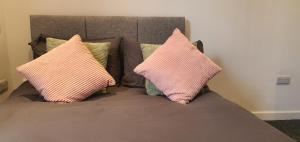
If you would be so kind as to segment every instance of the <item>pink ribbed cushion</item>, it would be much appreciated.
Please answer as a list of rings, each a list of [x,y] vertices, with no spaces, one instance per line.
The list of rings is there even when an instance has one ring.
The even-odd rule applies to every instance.
[[[115,85],[115,82],[111,75],[108,73],[102,65],[98,63],[89,50],[83,44],[79,35],[74,35],[70,40],[38,58],[17,68],[18,71],[28,79],[31,84],[38,90],[45,100],[49,101],[60,102],[70,102],[81,101],[96,92],[108,86]]]
[[[142,63],[135,68],[134,72],[143,76],[148,79],[161,91],[171,100],[180,103],[185,104],[192,100],[198,93],[206,83],[222,69],[192,45],[189,41],[178,29],[175,29],[173,33],[163,45],[159,48],[152,54]]]

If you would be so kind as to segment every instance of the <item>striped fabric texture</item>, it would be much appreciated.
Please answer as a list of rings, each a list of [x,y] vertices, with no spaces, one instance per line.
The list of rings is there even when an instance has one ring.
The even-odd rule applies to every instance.
[[[150,56],[153,52],[161,46],[160,44],[141,44],[141,48],[143,56],[143,58],[144,60]],[[152,82],[147,79],[145,81],[145,85],[146,91],[148,95],[155,96],[164,95],[163,92],[162,92],[159,90],[157,88]],[[197,46],[197,42],[193,42],[195,43],[191,43],[196,47]]]
[[[45,100],[49,101],[58,102],[72,102],[81,101],[88,97],[94,93],[106,87],[115,85],[115,81],[109,73],[105,69],[102,65],[98,63],[91,53],[81,40],[80,35],[74,35],[70,40],[47,53],[36,59],[17,68],[18,71],[28,79],[31,84],[38,90]]]
[[[219,72],[221,71],[221,68],[203,54],[192,44],[189,41],[178,29],[175,29],[173,33],[164,44],[153,53],[142,63],[135,68],[134,72],[143,76],[148,79],[171,100],[182,104],[186,104],[190,102],[199,92],[205,84]]]

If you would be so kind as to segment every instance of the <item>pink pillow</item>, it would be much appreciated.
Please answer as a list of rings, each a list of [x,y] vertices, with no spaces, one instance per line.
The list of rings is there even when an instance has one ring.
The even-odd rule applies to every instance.
[[[161,91],[171,100],[182,104],[186,104],[193,99],[207,82],[212,78],[219,72],[221,71],[221,68],[203,54],[193,45],[189,41],[178,29],[175,29],[173,33],[163,45],[147,58],[144,62],[137,66],[134,70],[137,74],[141,75],[148,79]]]
[[[72,102],[81,101],[96,92],[108,86],[115,85],[115,82],[111,75],[108,73],[102,65],[98,63],[89,50],[83,44],[79,35],[74,35],[70,40],[38,58],[17,68],[18,71],[28,79],[31,84],[38,90],[45,100],[49,101],[60,102]]]

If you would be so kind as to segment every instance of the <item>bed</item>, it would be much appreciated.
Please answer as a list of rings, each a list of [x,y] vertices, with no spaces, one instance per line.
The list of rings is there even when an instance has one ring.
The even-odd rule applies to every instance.
[[[58,104],[46,102],[37,94],[39,94],[29,82],[24,82],[15,90],[7,101],[0,105],[0,142],[83,142],[156,142],[180,142],[184,141],[189,142],[293,142],[293,140],[287,136],[256,117],[248,111],[229,101],[207,88],[203,89],[196,99],[191,103],[187,105],[182,105],[169,101],[165,97],[159,96],[154,97],[147,95],[144,88],[136,88],[121,86],[109,88],[111,93],[107,94],[99,94],[89,97],[86,101],[68,104]],[[77,33],[86,38],[101,38],[118,36],[122,36],[124,40],[133,39],[140,42],[151,43],[163,43],[176,27],[185,32],[185,17],[122,17],[68,16],[56,16],[34,15],[31,18],[31,29],[32,39],[37,38],[40,33],[46,33],[53,36],[64,38],[68,38]]]

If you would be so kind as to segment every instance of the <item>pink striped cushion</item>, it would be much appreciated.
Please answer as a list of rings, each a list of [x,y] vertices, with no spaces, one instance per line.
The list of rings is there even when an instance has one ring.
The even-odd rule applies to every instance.
[[[207,82],[217,74],[222,69],[212,61],[191,44],[187,38],[176,28],[173,33],[163,45],[159,48],[152,54],[142,63],[135,68],[134,72],[143,76],[148,79],[171,100],[182,104],[186,104],[193,99]]]
[[[40,93],[47,101],[62,102],[70,102],[81,101],[83,100],[92,94],[108,86],[115,85],[115,82],[111,75],[107,72],[103,66],[99,64],[88,49],[83,44],[79,35],[74,35],[70,40],[54,49],[46,54],[36,59],[17,68],[18,71],[28,79],[31,83]]]

